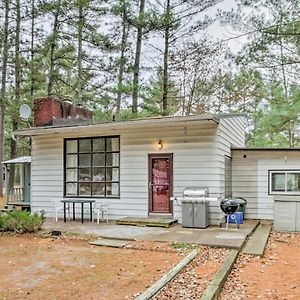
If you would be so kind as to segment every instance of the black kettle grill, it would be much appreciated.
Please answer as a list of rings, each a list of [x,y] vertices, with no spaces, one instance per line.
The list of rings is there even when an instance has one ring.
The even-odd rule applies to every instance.
[[[223,199],[222,201],[221,199],[220,206],[221,210],[225,213],[226,217],[226,229],[228,229],[229,218],[231,214],[234,214],[239,208],[239,202],[234,199]],[[236,224],[239,229],[239,224],[237,224],[236,218],[235,220]],[[219,225],[222,226],[222,224]]]

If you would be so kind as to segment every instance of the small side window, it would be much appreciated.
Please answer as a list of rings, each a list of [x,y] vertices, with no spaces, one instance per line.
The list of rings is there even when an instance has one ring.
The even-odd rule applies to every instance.
[[[277,171],[278,170],[274,171],[269,171],[269,194],[300,194],[300,170],[286,170],[288,171],[283,170]]]

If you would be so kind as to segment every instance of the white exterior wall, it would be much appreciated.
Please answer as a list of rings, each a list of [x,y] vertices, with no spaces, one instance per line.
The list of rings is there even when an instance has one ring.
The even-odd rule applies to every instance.
[[[229,117],[221,118],[220,121],[218,131],[217,157],[218,163],[218,173],[220,174],[219,181],[219,197],[225,197],[225,156],[231,157],[231,148],[236,147],[240,148],[245,146],[244,118],[240,116],[235,117]],[[219,224],[221,219],[224,215],[219,206],[219,202],[210,204],[209,208],[210,214],[213,213],[214,219],[213,224]]]
[[[300,151],[261,151],[233,150],[233,197],[244,197],[248,202],[246,210],[246,218],[257,219],[268,219],[273,220],[274,216],[274,204],[273,195],[269,195],[269,185],[268,170],[300,170]],[[248,156],[245,158],[242,156],[244,155]]]
[[[225,117],[220,119],[219,129],[219,133],[220,149],[222,150],[221,154],[231,156],[231,148],[235,147],[236,148],[241,148],[245,147],[245,118],[241,116],[235,116],[237,117],[232,116],[234,117]]]
[[[225,156],[232,157],[231,148],[241,148],[245,147],[245,121],[244,117],[238,116],[237,117],[223,118],[220,120],[219,129],[219,150],[220,172],[222,175],[220,185],[222,196],[224,196],[225,190]]]
[[[98,199],[103,203],[109,204],[110,213],[109,217],[114,219],[128,216],[147,217],[148,213],[148,154],[155,153],[173,153],[173,196],[181,196],[185,186],[208,186],[211,196],[219,196],[222,177],[220,173],[220,165],[217,133],[218,127],[214,122],[201,122],[196,125],[188,125],[185,130],[183,127],[155,128],[147,129],[99,132],[100,134],[92,136],[120,135],[120,199]],[[92,134],[60,135],[49,135],[32,137],[32,173],[31,177],[32,211],[45,210],[48,216],[52,215],[51,202],[52,198],[63,198],[63,138],[88,136]],[[181,208],[174,202],[174,217],[181,219]],[[157,146],[159,138],[163,143],[163,149],[158,151]]]

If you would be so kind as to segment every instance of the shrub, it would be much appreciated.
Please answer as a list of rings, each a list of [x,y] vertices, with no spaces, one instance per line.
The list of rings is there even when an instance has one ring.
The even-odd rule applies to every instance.
[[[42,225],[45,219],[45,212],[31,214],[31,213],[24,211],[14,211],[6,214],[0,215],[0,231],[8,231],[16,233],[35,232],[41,229],[41,225]]]

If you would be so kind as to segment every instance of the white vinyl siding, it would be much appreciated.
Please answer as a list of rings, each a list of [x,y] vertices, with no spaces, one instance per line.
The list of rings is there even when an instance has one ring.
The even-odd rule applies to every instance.
[[[246,218],[259,219],[274,219],[274,204],[273,195],[269,195],[269,170],[300,170],[300,152],[292,151],[261,151],[233,150],[233,196],[236,197],[240,196],[246,198],[248,202],[246,210]],[[242,157],[246,154],[246,158]]]
[[[231,148],[243,148],[245,145],[245,118],[241,116],[234,116],[230,117],[220,118],[219,131],[219,160],[220,164],[219,166],[220,170],[219,171],[221,175],[220,186],[220,191],[221,195],[219,196],[225,197],[225,190],[226,178],[225,169],[226,163],[225,165],[226,156],[231,158]]]
[[[296,232],[294,231],[300,232],[300,196],[280,195],[274,195],[274,226],[276,230],[283,231],[291,231]]]
[[[187,186],[208,186],[211,196],[219,196],[220,192],[219,184],[221,177],[218,158],[217,135],[217,124],[212,122],[204,124],[186,126],[186,128],[179,127],[143,129],[137,130],[128,130],[113,132],[114,135],[120,135],[120,199],[99,199],[99,201],[109,204],[110,218],[119,218],[127,216],[147,217],[148,213],[148,154],[155,153],[173,153],[173,186],[173,196],[181,196],[183,189]],[[34,212],[44,209],[47,214],[51,215],[50,201],[54,198],[63,198],[63,139],[72,137],[91,136],[90,134],[72,135],[52,135],[32,137],[32,208]],[[174,202],[174,217],[181,219],[181,208]],[[112,131],[101,131],[98,136],[112,135]],[[157,146],[160,139],[163,144],[163,149],[159,151]],[[212,211],[216,210],[217,215],[219,210],[211,207]]]
[[[231,148],[243,148],[245,145],[245,118],[241,116],[237,116],[235,117],[222,118],[220,119],[219,130],[220,148],[224,151],[226,155],[231,155]]]

